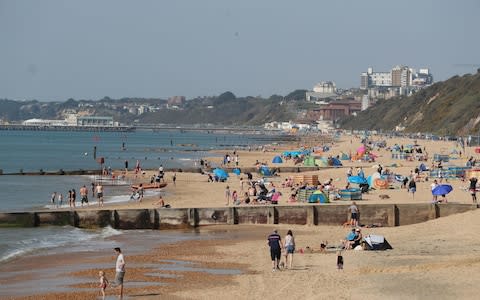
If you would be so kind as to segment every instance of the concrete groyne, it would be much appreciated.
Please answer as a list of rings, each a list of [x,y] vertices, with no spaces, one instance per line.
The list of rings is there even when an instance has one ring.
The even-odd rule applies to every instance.
[[[118,229],[175,229],[188,228],[208,225],[227,224],[231,225],[242,224],[270,224],[325,225],[341,225],[348,220],[347,206],[334,204],[324,205],[288,206],[275,206],[271,205],[206,208],[169,208],[147,209],[114,209],[63,211],[15,212],[0,213],[0,227],[33,227],[51,225],[63,226],[68,225],[81,228],[98,228],[109,226]],[[361,224],[388,227],[399,226],[419,223],[454,214],[477,209],[477,205],[448,203],[448,204],[359,204]]]

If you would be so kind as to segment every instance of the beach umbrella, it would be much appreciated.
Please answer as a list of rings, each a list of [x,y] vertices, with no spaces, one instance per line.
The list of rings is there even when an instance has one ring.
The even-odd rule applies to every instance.
[[[476,147],[478,148],[475,148],[475,153],[480,153],[480,147]]]
[[[449,193],[453,190],[453,187],[450,185],[446,184],[442,184],[437,186],[432,190],[432,194],[435,195],[445,195]]]
[[[272,161],[272,163],[283,163],[283,161],[281,157],[279,156],[275,156]]]
[[[226,171],[222,169],[217,168],[213,170],[214,175],[221,179],[225,179],[229,177],[227,172]]]
[[[368,184],[367,179],[363,178],[365,177],[357,176],[350,176],[348,177],[348,181],[349,183],[360,184]]]
[[[234,168],[232,171],[232,173],[237,174],[235,175],[240,175],[241,171],[239,168]]]

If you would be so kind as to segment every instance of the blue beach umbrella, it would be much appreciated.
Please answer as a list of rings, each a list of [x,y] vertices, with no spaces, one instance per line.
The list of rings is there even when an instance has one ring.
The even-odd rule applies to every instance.
[[[232,173],[237,174],[235,175],[240,175],[241,171],[239,168],[234,168],[232,171]]]
[[[349,183],[360,184],[368,184],[367,179],[363,178],[365,177],[357,176],[350,176],[348,177],[348,181]]]
[[[217,168],[213,170],[214,175],[221,179],[227,179],[229,177],[227,172],[226,171],[222,169]]]
[[[432,194],[435,195],[445,195],[449,193],[453,190],[453,187],[451,185],[445,184],[441,184],[443,185],[439,185],[432,190]]]

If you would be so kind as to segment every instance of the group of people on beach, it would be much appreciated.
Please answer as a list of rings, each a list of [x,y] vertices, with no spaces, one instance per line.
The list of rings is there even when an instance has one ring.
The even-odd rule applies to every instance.
[[[101,207],[104,205],[103,200],[104,195],[103,194],[104,189],[102,183],[92,183],[91,186],[92,198],[97,198],[98,202],[98,206]],[[63,204],[63,194],[56,191],[52,193],[50,201],[53,208],[62,208]],[[88,189],[85,184],[79,189],[81,203],[81,207],[84,207],[84,204],[89,207],[89,203],[88,194],[89,194]],[[67,192],[68,196],[68,200],[69,208],[73,209],[77,207],[76,205],[77,191],[73,188]]]

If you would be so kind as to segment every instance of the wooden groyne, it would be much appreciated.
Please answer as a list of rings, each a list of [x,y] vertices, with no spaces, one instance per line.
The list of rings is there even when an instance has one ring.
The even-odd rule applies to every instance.
[[[0,213],[0,227],[33,227],[51,225],[63,226],[68,225],[81,228],[98,228],[109,226],[118,229],[173,229],[188,228],[209,225],[227,224],[231,225],[242,224],[289,224],[317,226],[322,225],[341,225],[348,219],[347,206],[336,204],[313,204],[301,206],[278,206],[270,205],[204,208],[169,208],[147,209],[110,209],[64,211],[12,212]],[[477,205],[452,203],[444,204],[426,204],[359,204],[361,224],[390,227],[419,223],[450,215],[477,209]]]

